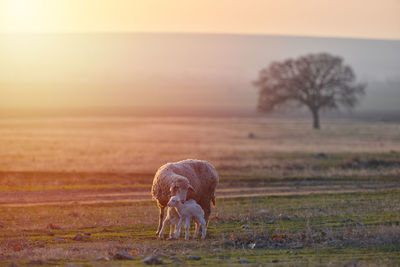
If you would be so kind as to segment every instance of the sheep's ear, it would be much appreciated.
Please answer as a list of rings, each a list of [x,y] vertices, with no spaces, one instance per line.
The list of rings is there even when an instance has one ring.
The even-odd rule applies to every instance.
[[[189,184],[188,190],[190,190],[194,191],[194,188],[190,185]]]
[[[178,187],[174,184],[172,186],[171,184],[170,191],[173,195],[175,195]]]

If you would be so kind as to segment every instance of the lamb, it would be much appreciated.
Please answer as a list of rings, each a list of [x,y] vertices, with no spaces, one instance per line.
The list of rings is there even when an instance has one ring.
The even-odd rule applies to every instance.
[[[189,159],[172,163],[168,163],[160,167],[156,173],[153,181],[152,190],[152,196],[157,202],[160,211],[158,229],[155,235],[159,235],[162,226],[164,215],[164,211],[171,196],[178,196],[182,201],[186,201],[188,199],[193,199],[200,205],[203,210],[205,215],[204,217],[207,225],[211,210],[210,201],[215,207],[215,190],[219,180],[218,175],[214,167],[209,163],[205,161]]]
[[[201,239],[204,239],[206,235],[206,222],[204,218],[204,212],[202,208],[194,201],[188,201],[182,202],[179,196],[172,196],[168,204],[169,207],[175,207],[180,217],[174,237],[177,238],[179,235],[183,223],[185,220],[185,239],[189,241],[189,234],[190,222],[193,218],[196,224],[195,232],[192,238],[196,238],[199,232],[200,224],[202,228],[202,234]]]
[[[170,230],[169,239],[173,239],[176,238],[175,235],[176,231],[179,238],[180,234],[180,228],[178,233],[178,228],[176,227],[180,219],[179,213],[177,211],[174,207],[168,206],[167,213],[167,215],[163,222],[162,227],[159,234],[159,238],[162,239],[164,238],[164,232],[166,227],[169,222],[170,224]],[[184,202],[186,203],[191,204],[198,204],[193,200],[188,200]]]

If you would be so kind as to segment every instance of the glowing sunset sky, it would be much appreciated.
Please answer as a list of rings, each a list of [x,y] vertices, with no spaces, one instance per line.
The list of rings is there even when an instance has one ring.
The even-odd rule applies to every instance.
[[[319,36],[375,38],[386,39],[400,39],[400,0],[394,0],[293,0],[253,0],[249,1],[241,0],[111,0],[107,1],[95,0],[0,0],[0,32],[89,32],[93,31],[112,32],[169,32],[269,34]]]

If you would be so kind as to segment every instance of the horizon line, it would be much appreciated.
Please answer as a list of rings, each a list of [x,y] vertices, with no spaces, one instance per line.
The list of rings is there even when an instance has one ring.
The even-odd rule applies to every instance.
[[[196,32],[174,31],[109,31],[43,31],[31,32],[19,31],[13,32],[9,31],[0,32],[0,36],[3,35],[99,35],[103,34],[110,35],[205,35],[216,36],[216,35],[231,36],[274,37],[302,38],[334,39],[357,40],[384,41],[389,41],[400,42],[400,38],[380,38],[356,36],[346,37],[347,36],[311,35],[291,34],[269,33],[237,33],[215,32]]]

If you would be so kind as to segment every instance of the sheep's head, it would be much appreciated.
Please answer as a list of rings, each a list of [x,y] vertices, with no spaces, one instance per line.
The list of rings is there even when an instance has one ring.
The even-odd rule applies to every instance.
[[[169,207],[177,207],[181,201],[181,199],[177,196],[172,196],[169,201],[167,205]]]
[[[177,180],[172,183],[170,188],[170,192],[172,196],[178,196],[183,204],[186,199],[188,190],[194,190],[192,186],[189,184],[187,180]]]

